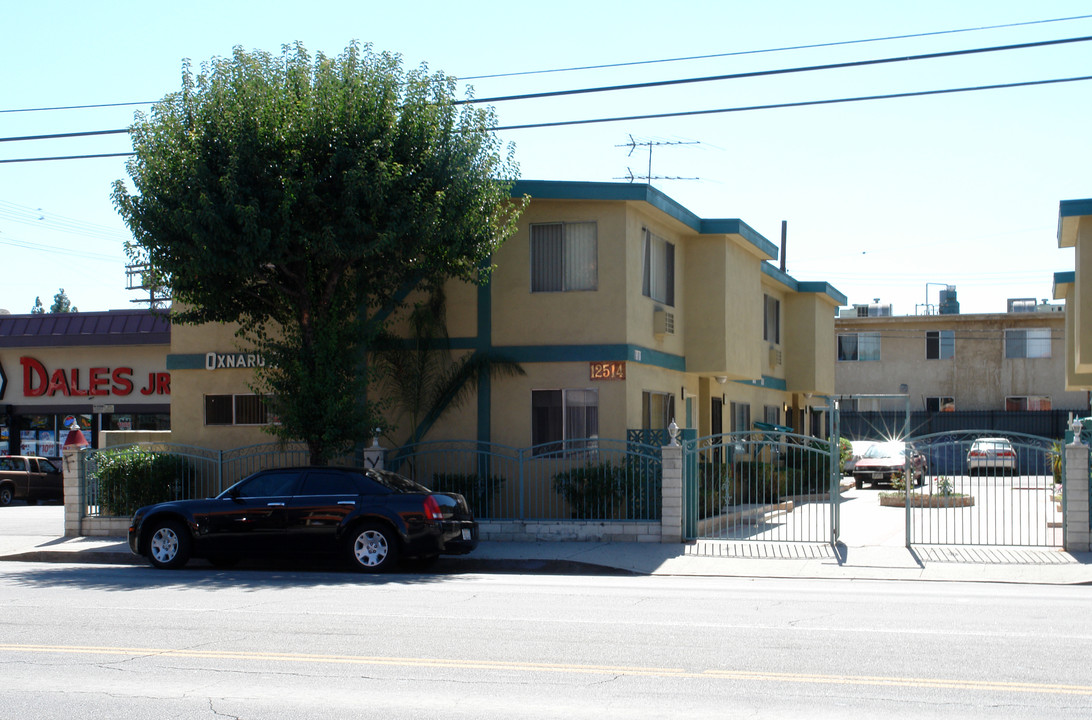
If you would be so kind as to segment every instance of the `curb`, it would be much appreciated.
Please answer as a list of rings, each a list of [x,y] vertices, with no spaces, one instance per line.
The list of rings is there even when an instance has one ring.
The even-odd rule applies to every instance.
[[[441,557],[431,571],[439,573],[495,573],[518,574],[529,573],[549,575],[585,575],[644,576],[650,574],[620,568],[579,561],[552,559],[520,559],[474,558],[462,556]],[[146,559],[127,552],[89,550],[78,552],[47,550],[35,550],[0,557],[0,562],[22,562],[150,566]],[[265,567],[269,565],[268,561],[242,562],[239,567]],[[195,559],[196,567],[203,567],[207,564],[200,559]],[[336,564],[331,564],[331,569],[336,568]]]

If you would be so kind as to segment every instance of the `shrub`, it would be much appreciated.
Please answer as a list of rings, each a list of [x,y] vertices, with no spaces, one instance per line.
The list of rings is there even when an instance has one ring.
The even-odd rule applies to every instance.
[[[699,519],[720,514],[731,500],[729,496],[729,465],[722,463],[715,463],[701,462],[699,466],[698,513]]]
[[[657,457],[634,455],[628,455],[622,467],[619,480],[625,503],[626,520],[657,520],[661,518],[662,496],[662,461]]]
[[[732,489],[731,500],[736,504],[746,504],[763,503],[776,501],[788,493],[788,471],[774,464],[762,462],[738,462],[733,469]]]
[[[95,476],[98,482],[99,502],[102,514],[108,516],[122,517],[131,515],[138,507],[178,499],[187,465],[185,459],[178,456],[151,452],[137,448],[127,448],[120,450],[102,452],[97,455],[97,470]]]
[[[598,464],[592,463],[559,473],[553,477],[553,487],[568,503],[574,519],[609,519],[613,517],[615,505],[623,498],[623,484],[621,480],[622,471],[609,462]]]
[[[808,493],[828,490],[830,482],[830,461],[829,446],[820,441],[814,440],[804,445],[791,445],[787,452],[785,464],[793,480],[793,492],[798,493]],[[843,464],[847,459],[844,454],[849,442],[843,439],[840,448],[843,455]]]

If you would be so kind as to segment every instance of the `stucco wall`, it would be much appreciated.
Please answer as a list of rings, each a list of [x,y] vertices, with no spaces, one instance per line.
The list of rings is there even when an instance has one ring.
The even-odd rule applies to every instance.
[[[954,396],[956,410],[1004,410],[1006,396],[1050,396],[1053,408],[1064,409],[1087,407],[1086,394],[1066,390],[1064,314],[1057,312],[915,316],[884,318],[838,318],[837,332],[879,332],[881,336],[881,361],[840,361],[836,363],[836,392],[841,395],[899,393],[906,384],[914,410],[924,409],[924,397]],[[1051,356],[1047,358],[1005,359],[1005,329],[1049,329],[1051,334]],[[954,334],[954,357],[946,359],[926,359],[926,331],[951,330]],[[861,405],[860,409],[881,409]]]

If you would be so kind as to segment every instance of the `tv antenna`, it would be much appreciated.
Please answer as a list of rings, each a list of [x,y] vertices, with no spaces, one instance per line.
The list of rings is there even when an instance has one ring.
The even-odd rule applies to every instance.
[[[638,147],[648,147],[648,168],[647,175],[643,176],[636,175],[628,166],[626,176],[617,179],[625,179],[632,183],[637,180],[647,180],[650,184],[652,180],[698,180],[698,177],[652,176],[652,162],[653,148],[659,146],[696,145],[701,141],[638,141],[629,133],[629,142],[614,147],[629,147],[629,152],[626,157],[631,157]]]

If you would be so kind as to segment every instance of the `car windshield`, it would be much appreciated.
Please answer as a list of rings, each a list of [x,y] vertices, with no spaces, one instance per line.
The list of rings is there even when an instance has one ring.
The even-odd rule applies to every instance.
[[[990,451],[994,452],[1001,451],[1011,451],[1011,445],[1009,441],[1005,439],[980,439],[973,442],[972,449],[980,451]]]
[[[905,449],[905,444],[901,443],[877,443],[866,450],[862,457],[867,458],[884,458],[899,457],[903,456]]]

